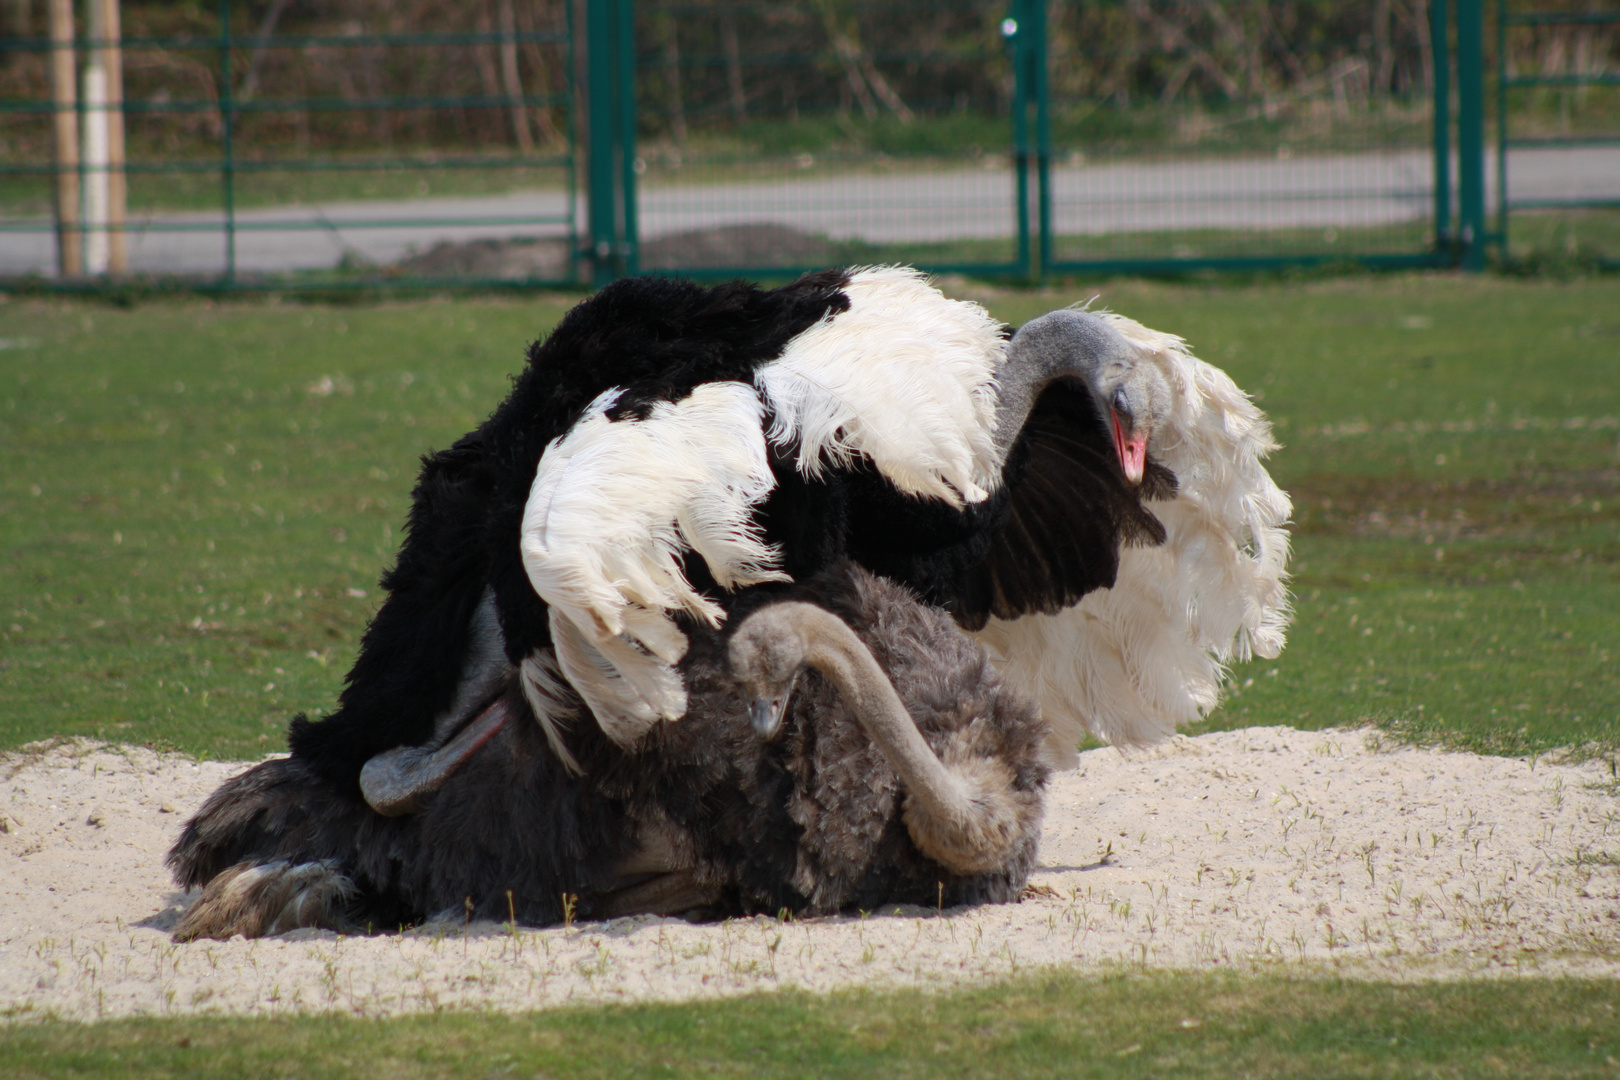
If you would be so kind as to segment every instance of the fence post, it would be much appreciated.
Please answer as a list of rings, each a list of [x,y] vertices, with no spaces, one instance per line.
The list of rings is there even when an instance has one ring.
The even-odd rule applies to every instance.
[[[1028,77],[1025,43],[1034,31],[1027,24],[1027,0],[1015,0],[1012,9],[1013,15],[1003,22],[1002,31],[1011,47],[1014,78],[1013,120],[1016,248],[1015,261],[1021,273],[1031,274],[1034,270],[1031,236],[1031,222],[1029,192],[1029,167],[1031,155],[1029,124],[1029,103],[1033,88]]]
[[[623,272],[634,275],[639,272],[639,253],[636,138],[637,108],[635,85],[636,63],[634,7],[633,0],[617,0],[617,45],[618,77],[616,81],[621,187],[621,232],[620,240]]]
[[[83,234],[80,219],[81,192],[73,8],[72,0],[50,0],[51,61],[55,136],[55,165],[58,272],[61,277],[76,277],[83,273]]]
[[[231,63],[232,29],[230,0],[220,0],[220,78],[218,96],[221,121],[222,153],[222,202],[226,247],[225,251],[226,261],[224,280],[228,283],[234,282],[236,275],[236,235],[234,200],[234,109],[232,83],[234,76]]]
[[[588,209],[594,286],[601,287],[635,267],[634,146],[634,57],[632,0],[586,0],[587,65]]]
[[[1457,0],[1458,143],[1459,167],[1458,189],[1461,266],[1465,271],[1476,272],[1485,269],[1486,221],[1485,179],[1486,175],[1485,144],[1483,37],[1483,0]]]
[[[1434,180],[1435,251],[1445,257],[1454,260],[1456,253],[1453,245],[1451,195],[1451,148],[1450,139],[1451,107],[1450,102],[1451,60],[1447,11],[1448,0],[1430,0],[1432,71]]]
[[[1016,263],[1022,271],[1038,280],[1043,278],[1051,261],[1050,141],[1046,41],[1045,0],[1013,0],[1011,16],[1002,23],[1002,32],[1011,47],[1014,77],[1013,121],[1017,244]],[[1037,202],[1033,223],[1030,205],[1031,164]],[[1038,253],[1033,237],[1039,235]]]
[[[1051,173],[1050,90],[1048,72],[1046,9],[1045,0],[1024,0],[1025,15],[1031,34],[1024,40],[1027,72],[1033,92],[1037,204],[1036,226],[1039,248],[1036,265],[1036,278],[1043,281],[1053,260]]]

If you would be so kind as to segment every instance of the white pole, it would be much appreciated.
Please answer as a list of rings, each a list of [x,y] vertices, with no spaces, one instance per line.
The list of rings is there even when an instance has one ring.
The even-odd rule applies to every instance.
[[[85,272],[95,275],[104,274],[109,270],[110,255],[107,226],[109,219],[109,161],[108,82],[103,49],[92,44],[83,75],[84,120],[83,137],[83,156],[85,176],[84,206],[85,238]],[[87,6],[86,36],[93,44],[104,37],[102,5],[92,0]]]
[[[79,140],[76,107],[74,29],[72,0],[51,0],[49,9],[52,50],[51,64],[55,121],[55,135],[59,274],[64,277],[76,277],[82,273],[82,237],[80,230]]]
[[[127,188],[126,183],[120,0],[96,0],[101,9],[103,37],[109,44],[101,51],[107,82],[107,106],[109,165],[108,180],[109,210],[108,223],[109,271],[114,274],[123,274],[129,271],[126,224]]]

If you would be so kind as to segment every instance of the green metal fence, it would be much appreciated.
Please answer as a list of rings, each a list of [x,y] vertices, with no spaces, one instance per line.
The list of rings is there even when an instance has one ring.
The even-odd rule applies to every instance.
[[[639,6],[636,28],[640,268],[708,276],[783,274],[835,262],[911,262],[943,271],[1028,276],[1032,271],[1041,160],[1036,136],[1045,102],[1044,4],[1038,0],[827,0],[754,3],[731,0],[647,0]]]
[[[120,275],[59,275],[57,235],[91,246],[124,235],[133,274],[219,289],[369,286],[599,284],[630,271],[775,277],[834,263],[908,262],[936,271],[1035,279],[1055,274],[1253,268],[1351,259],[1377,265],[1484,265],[1486,245],[1505,236],[1507,210],[1539,207],[1538,189],[1519,178],[1490,230],[1484,0],[925,0],[641,0],[352,0],[327,6],[224,0],[209,8],[124,0],[122,115],[130,148],[122,170],[91,153],[65,166],[53,151],[50,59],[70,49],[84,80],[105,40],[82,14],[75,43],[54,42],[38,28],[0,41],[0,279],[71,288],[103,288]],[[1498,66],[1497,190],[1506,191],[1508,97],[1547,85]],[[103,226],[90,204],[101,173],[127,178],[130,208],[123,225]],[[1497,11],[1496,64],[1514,27],[1556,24],[1541,7]],[[78,179],[78,220],[53,206],[58,178]],[[81,96],[71,108],[83,134],[96,108]]]
[[[95,274],[94,260],[78,274],[64,273],[67,250],[90,251],[122,237],[129,276],[221,289],[337,287],[359,284],[552,284],[576,280],[581,200],[576,190],[574,38],[570,4],[500,2],[482,13],[447,6],[431,28],[393,28],[382,6],[368,20],[286,15],[289,4],[226,0],[189,22],[178,5],[126,3],[120,39],[124,89],[122,105],[98,107],[90,91],[91,68],[110,41],[96,34],[93,0],[81,10],[72,37],[14,37],[0,44],[0,277],[95,289],[122,275]],[[87,151],[101,110],[118,109],[129,149],[122,165],[86,152],[67,164],[53,148],[50,128],[68,111]],[[49,66],[62,53],[77,59],[74,102],[53,101]],[[128,207],[121,222],[91,208],[110,173],[127,185]],[[53,190],[69,171],[81,205],[63,210]]]
[[[1466,255],[1475,231],[1454,221],[1449,5],[1262,0],[1228,3],[1110,0],[1063,4],[970,0],[919,3],[648,0],[638,23],[642,150],[641,267],[687,271],[760,274],[816,261],[908,261],[936,270],[1042,277],[1055,273],[1254,268],[1351,259],[1378,265],[1449,265]],[[1479,17],[1480,0],[1453,0],[1464,24]]]
[[[1553,6],[1498,0],[1496,7],[1495,76],[1495,186],[1496,228],[1492,240],[1511,256],[1510,222],[1516,213],[1526,232],[1539,234],[1529,247],[1545,246],[1547,241],[1611,266],[1620,265],[1620,73],[1609,66],[1620,60],[1620,6],[1570,3]]]

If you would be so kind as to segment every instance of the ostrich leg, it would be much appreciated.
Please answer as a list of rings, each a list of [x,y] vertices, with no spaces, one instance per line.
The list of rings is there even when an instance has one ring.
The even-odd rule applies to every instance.
[[[833,683],[871,738],[900,777],[907,792],[902,815],[912,839],[924,854],[960,874],[982,873],[1003,865],[1027,827],[1028,808],[1011,794],[1012,773],[1006,764],[989,757],[967,757],[944,764],[924,739],[890,681],[867,647],[844,622],[820,607],[800,602],[783,602],[763,609],[750,616],[735,633],[730,648],[731,667],[753,699],[750,717],[761,736],[773,736],[787,707],[794,680],[805,665],[818,669]]]

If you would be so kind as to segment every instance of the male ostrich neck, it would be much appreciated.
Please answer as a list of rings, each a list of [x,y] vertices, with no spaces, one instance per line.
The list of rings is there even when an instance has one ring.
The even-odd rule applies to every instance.
[[[924,854],[959,873],[979,873],[1003,865],[1019,834],[1019,812],[1007,790],[1013,776],[1004,763],[984,758],[971,758],[945,766],[925,741],[889,679],[865,645],[840,619],[820,608],[799,602],[785,602],[760,611],[739,632],[739,636],[775,637],[778,643],[795,639],[803,643],[802,663],[820,671],[832,682],[856,718],[902,781],[907,794],[902,816],[915,843]]]
[[[995,442],[1003,459],[1017,440],[1038,397],[1053,381],[1066,376],[1082,379],[1096,394],[1095,375],[1099,358],[1113,346],[1118,336],[1101,320],[1088,313],[1065,310],[1052,312],[1028,323],[1013,336],[997,385],[998,401],[995,420]]]

